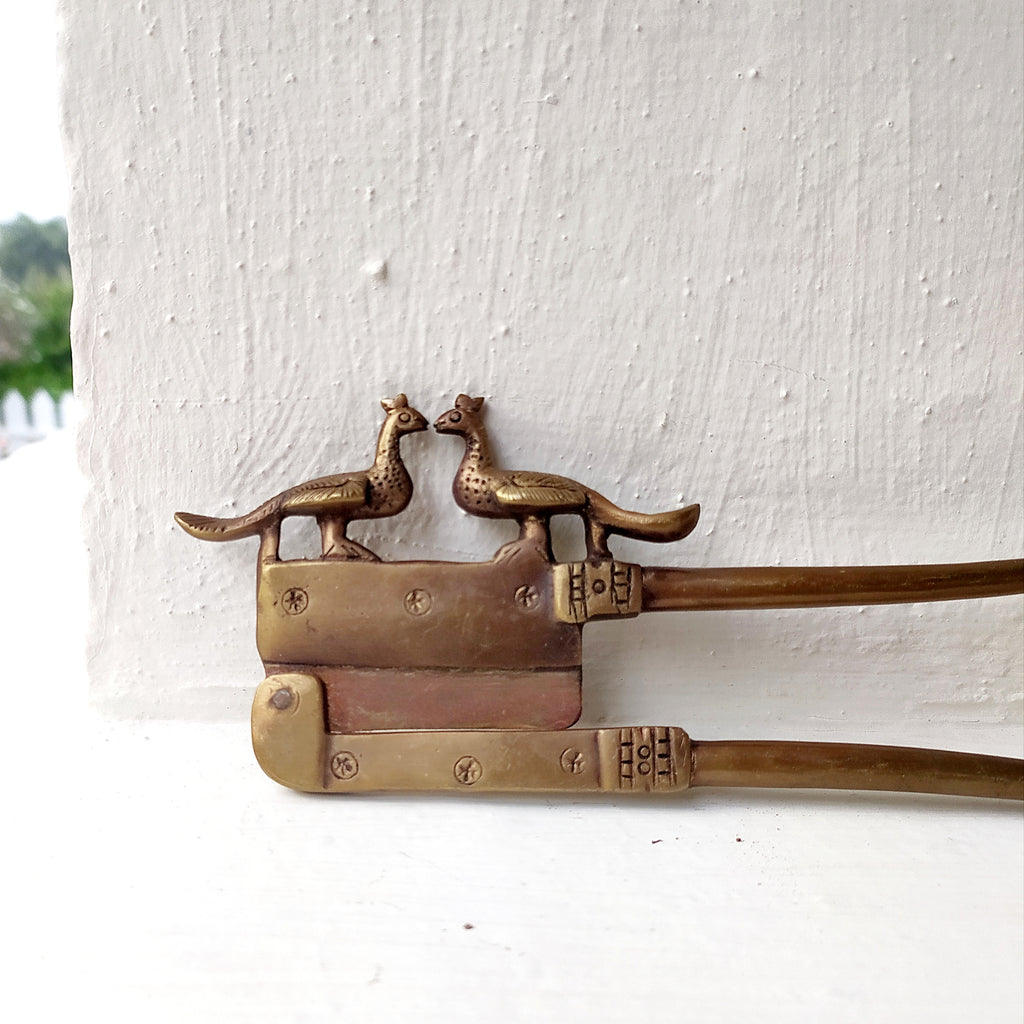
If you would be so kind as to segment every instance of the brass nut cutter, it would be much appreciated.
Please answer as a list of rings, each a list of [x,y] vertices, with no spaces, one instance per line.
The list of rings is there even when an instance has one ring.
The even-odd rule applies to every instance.
[[[695,786],[743,786],[906,791],[1024,800],[1024,760],[948,751],[840,743],[761,741],[697,741],[676,727],[572,728],[582,712],[582,630],[590,620],[630,618],[646,611],[818,607],[998,597],[1024,592],[1024,559],[931,566],[701,569],[649,568],[616,560],[607,549],[610,534],[656,542],[678,541],[694,528],[700,509],[694,505],[661,513],[629,512],[569,477],[496,467],[482,422],[483,399],[461,395],[434,428],[464,438],[465,453],[452,488],[456,502],[469,513],[517,521],[521,535],[487,562],[386,561],[346,536],[349,521],[393,516],[407,507],[413,486],[399,452],[402,435],[425,429],[428,421],[401,395],[387,402],[373,465],[363,472],[330,475],[293,487],[235,520],[178,513],[179,525],[202,540],[225,540],[258,535],[257,644],[267,675],[257,690],[251,715],[255,755],[267,775],[284,785],[308,792],[347,793],[374,791],[667,793]],[[323,551],[317,559],[282,560],[277,549],[281,520],[289,514],[317,517]],[[577,563],[554,561],[547,527],[554,514],[579,514],[587,529],[587,557]]]

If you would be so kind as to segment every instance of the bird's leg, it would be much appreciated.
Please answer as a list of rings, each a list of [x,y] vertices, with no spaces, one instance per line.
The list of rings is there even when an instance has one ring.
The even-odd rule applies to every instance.
[[[334,517],[318,516],[317,521],[321,533],[322,557],[345,557],[341,552],[346,539],[347,522]]]
[[[525,546],[535,546],[548,561],[553,560],[551,548],[549,524],[548,520],[539,516],[526,516],[520,524],[520,532],[519,543]]]
[[[318,517],[322,542],[322,557],[347,560],[380,561],[379,557],[367,548],[348,538],[346,534],[348,521],[334,517]]]
[[[549,525],[547,518],[534,515],[526,515],[520,521],[520,534],[516,540],[502,546],[494,556],[494,561],[501,561],[524,549],[532,548],[537,550],[541,557],[550,562],[554,560],[551,548]]]
[[[271,524],[265,527],[261,533],[261,537],[259,557],[262,562],[270,562],[279,560],[280,518],[276,518]]]
[[[613,559],[608,547],[607,540],[608,529],[605,525],[598,522],[591,516],[585,516],[586,529],[587,561],[595,564]]]

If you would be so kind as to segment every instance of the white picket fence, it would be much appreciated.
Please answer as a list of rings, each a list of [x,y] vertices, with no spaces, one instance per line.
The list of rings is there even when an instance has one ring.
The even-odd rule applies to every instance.
[[[0,458],[5,457],[24,445],[44,438],[50,434],[73,425],[76,413],[74,395],[69,392],[62,395],[59,400],[54,400],[47,392],[39,390],[27,402],[20,393],[13,391],[7,392],[0,401]]]

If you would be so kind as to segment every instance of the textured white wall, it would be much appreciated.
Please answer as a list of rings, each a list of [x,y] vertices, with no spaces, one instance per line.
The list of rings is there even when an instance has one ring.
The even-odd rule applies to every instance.
[[[171,524],[174,510],[236,514],[300,479],[367,465],[381,415],[376,399],[403,390],[432,419],[462,390],[489,396],[491,432],[508,464],[565,472],[643,510],[700,500],[703,524],[674,550],[619,542],[618,552],[648,564],[721,565],[940,561],[1020,556],[1023,548],[1021,6],[997,1],[929,7],[876,2],[760,5],[744,3],[383,3],[63,0],[64,134],[70,170],[76,379],[85,414],[79,452],[91,486],[84,518],[91,554],[91,676],[95,700],[122,715],[210,715],[242,709],[262,674],[253,642],[255,543],[200,545]],[[673,722],[700,736],[841,734],[957,744],[980,722],[1020,736],[1022,601],[887,609],[675,615],[589,628],[586,719]],[[419,435],[405,444],[418,495],[402,518],[352,532],[388,557],[487,557],[512,529],[458,515],[447,491],[460,449],[451,438]]]

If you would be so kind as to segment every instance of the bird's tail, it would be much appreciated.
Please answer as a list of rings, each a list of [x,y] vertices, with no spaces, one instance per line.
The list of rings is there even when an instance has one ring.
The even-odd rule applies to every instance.
[[[695,504],[660,513],[641,513],[622,509],[595,492],[590,492],[588,503],[591,515],[607,532],[642,541],[664,543],[676,541],[685,537],[696,527],[700,514],[700,504]]]
[[[272,499],[246,515],[233,518],[220,518],[181,512],[175,513],[174,519],[188,534],[199,539],[211,541],[229,541],[259,534],[279,514],[279,503]]]

